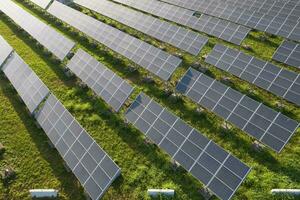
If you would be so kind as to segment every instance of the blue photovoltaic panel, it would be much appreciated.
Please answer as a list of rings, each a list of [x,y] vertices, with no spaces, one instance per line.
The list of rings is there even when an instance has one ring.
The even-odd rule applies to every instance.
[[[237,50],[232,49],[222,45],[216,45],[213,50],[208,56],[205,61],[210,64],[241,78],[242,79],[247,81],[276,95],[296,104],[300,106],[300,75],[297,73],[277,67],[271,63],[261,60]]]
[[[287,41],[285,40],[279,47],[276,51],[274,55],[273,54],[273,59],[280,62],[284,63],[297,68],[300,69],[300,44],[291,41]]]
[[[264,105],[217,81],[191,68],[190,68],[182,78],[176,88],[178,92],[182,93],[201,106],[205,107],[224,119],[230,122],[239,128],[276,151],[279,152],[282,150],[299,126],[298,122]]]
[[[96,200],[100,199],[108,188],[121,173],[120,169],[109,156],[81,126],[76,120],[52,93],[48,98],[36,117],[39,124],[43,129],[48,137],[54,145],[68,166],[77,178],[92,200]]]
[[[212,141],[208,139],[195,129],[190,126],[149,97],[142,93],[141,93],[132,104],[125,114],[126,119],[142,132],[149,138],[165,151],[184,168],[213,192],[222,200],[227,200],[232,197],[251,169],[235,157],[227,152]]]
[[[49,13],[79,30],[92,38],[108,47],[118,53],[124,56],[130,60],[141,66],[159,77],[164,80],[168,80],[176,69],[180,64],[182,60],[147,43],[132,36],[117,29],[80,12],[56,1],[47,9]]]
[[[150,15],[145,14],[115,3],[105,0],[75,0],[74,2],[115,20],[142,32],[164,42],[168,43],[178,48],[188,52],[194,55],[198,55],[200,51],[207,42],[208,38],[201,35],[195,32],[181,27],[154,17]]]
[[[1,67],[1,66],[5,61],[11,53],[13,50],[13,49],[4,39],[0,34],[0,50],[1,48],[0,53],[0,69]]]
[[[19,56],[17,53],[13,53],[7,61],[2,68],[2,70],[20,96],[30,112],[32,114],[49,93],[49,89],[46,86],[30,68]]]
[[[58,32],[40,20],[24,10],[12,1],[10,0],[0,0],[0,10],[35,39],[41,44],[58,58],[62,61],[74,46],[76,44]]]
[[[118,111],[128,98],[133,91],[133,87],[130,85],[116,74],[87,53],[81,49],[79,49],[67,65],[68,68],[85,83],[99,96],[104,100],[116,111]]]

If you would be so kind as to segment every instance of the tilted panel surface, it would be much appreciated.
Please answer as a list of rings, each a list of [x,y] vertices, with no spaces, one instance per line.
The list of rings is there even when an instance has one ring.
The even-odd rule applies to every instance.
[[[49,93],[49,89],[47,87],[32,70],[20,57],[17,53],[14,52],[2,68],[2,70],[11,83],[18,93],[30,112],[32,114]]]
[[[13,50],[13,48],[8,44],[4,38],[0,35],[0,50],[1,48],[0,55],[0,69],[1,67],[1,66],[11,53]]]
[[[41,44],[58,58],[62,61],[74,46],[76,44],[58,32],[54,29],[44,23],[20,7],[10,0],[0,0],[0,10],[18,25]]]
[[[51,94],[37,116],[37,121],[60,154],[68,166],[77,178],[92,200],[96,200],[100,199],[108,188],[120,174],[120,169],[109,156],[81,126],[71,114],[65,108],[55,96]]]
[[[283,98],[300,106],[300,75],[294,72],[278,67],[273,64],[256,58],[252,56],[246,54],[240,51],[229,48],[222,45],[216,45],[213,50],[204,61],[206,62],[243,79],[278,96]]]
[[[56,17],[72,26],[94,39],[108,47],[151,72],[159,77],[164,80],[168,80],[175,70],[180,64],[182,60],[149,44],[117,29],[97,20],[78,11],[69,7],[58,2],[54,2],[48,9],[48,12]]]
[[[161,20],[150,15],[145,14],[115,3],[105,0],[75,0],[74,2],[80,5],[88,8],[94,11],[113,19],[153,37],[157,39],[170,44],[178,48],[190,53],[197,56],[200,51],[207,42],[208,38],[199,34],[195,32],[181,27],[165,21]]]
[[[285,40],[278,48],[274,54],[273,57],[274,60],[287,64],[291,66],[296,67],[300,69],[300,44],[291,41],[287,41]]]
[[[116,111],[118,111],[128,98],[133,91],[133,87],[120,77],[116,74],[87,53],[80,48],[66,66],[89,87]]]
[[[176,87],[177,91],[189,97],[192,101],[210,110],[225,120],[230,122],[239,128],[279,153],[282,150],[299,126],[298,122],[252,99],[206,75],[190,68],[183,77]]]
[[[141,0],[137,1],[133,0],[115,0],[115,1],[149,13],[166,19],[177,23],[191,28],[195,30],[209,34],[222,39],[229,42],[239,45],[247,35],[249,33],[250,29],[246,27],[224,20],[214,17],[206,15],[201,15],[200,18],[194,16],[194,11],[179,7],[175,6],[162,2],[154,0]]]
[[[136,99],[125,114],[127,120],[165,151],[184,168],[205,185],[221,199],[227,200],[231,198],[240,185],[246,177],[250,170],[251,169],[235,157],[228,153],[212,141],[208,139],[195,129],[190,126],[149,97],[142,93],[136,98]]]

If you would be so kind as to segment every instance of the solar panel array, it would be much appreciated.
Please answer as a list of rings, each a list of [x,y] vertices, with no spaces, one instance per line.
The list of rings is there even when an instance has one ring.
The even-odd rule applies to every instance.
[[[194,55],[198,55],[200,51],[207,42],[208,38],[190,30],[180,27],[168,22],[161,20],[150,15],[145,14],[109,1],[103,0],[92,0],[88,1],[82,0],[75,0],[74,2],[115,20],[151,36],[157,39],[170,44]]]
[[[276,95],[296,104],[300,106],[300,75],[294,72],[280,68],[276,66],[271,63],[261,60],[237,50],[232,49],[222,45],[216,45],[213,50],[208,56],[205,61],[206,62],[243,79]]]
[[[243,1],[237,0],[228,0],[224,1],[216,0],[209,1],[209,2],[205,0],[187,0],[183,1],[177,0],[162,0],[165,2],[185,8],[193,10],[200,11],[202,10],[204,4],[206,4],[204,8],[208,7],[211,9],[215,8],[221,5],[225,6],[229,6],[233,8],[242,8],[250,11],[254,11],[260,13],[267,13],[268,15],[272,15],[274,16],[279,15],[283,15],[288,17],[292,17],[298,19],[300,16],[299,17],[300,6],[298,2],[286,1],[263,0],[247,0]]]
[[[205,185],[221,199],[225,200],[230,199],[243,181],[251,169],[235,157],[228,153],[212,141],[208,139],[196,130],[188,125],[186,123],[150,98],[144,94],[142,92],[130,107],[126,113],[126,119],[164,150],[184,168]]]
[[[65,161],[67,165],[75,175],[91,198],[93,200],[98,200],[104,193],[112,183],[120,174],[120,169],[107,154],[89,135],[80,125],[72,115],[65,108],[54,95],[51,94],[37,116],[37,120],[40,125]]]
[[[49,94],[49,90],[46,86],[38,77],[20,57],[17,53],[13,53],[2,68],[2,70],[11,83],[14,87],[26,105],[31,114],[33,113],[39,105],[45,98]]]
[[[76,44],[49,26],[21,8],[12,1],[10,0],[0,0],[0,10],[17,24],[41,44],[61,60],[67,55],[70,51],[74,46]]]
[[[271,6],[269,12],[258,12],[254,10],[248,10],[243,7],[234,7],[231,3],[225,4],[227,3],[213,1],[199,0],[192,0],[183,2],[178,0],[163,0],[176,5],[184,6],[186,8],[199,11],[203,13],[221,18],[239,24],[270,33],[272,34],[281,36],[296,41],[300,40],[300,23],[299,19],[300,15],[300,6],[295,4],[292,9],[290,4],[284,7],[285,9],[276,10]],[[278,3],[280,4],[277,8],[281,5],[282,7],[282,3]]]
[[[0,35],[0,50],[1,48],[0,55],[0,69],[2,65],[11,53],[13,50],[13,48],[6,42],[4,38]]]
[[[296,67],[300,69],[300,45],[291,41],[283,41],[283,42],[280,46],[276,51],[274,55],[273,54],[273,59],[280,62]]]
[[[79,49],[67,65],[68,68],[94,91],[98,95],[103,99],[116,111],[118,111],[128,98],[133,91],[133,87],[129,85],[126,81],[121,78],[116,74],[105,66],[99,62],[87,53],[81,49]]]
[[[193,16],[194,12],[186,9],[175,6],[162,2],[154,0],[141,0],[137,1],[133,0],[115,0],[115,1],[149,13],[166,19],[191,28],[214,36],[222,39],[229,42],[239,45],[247,35],[250,30],[249,28],[224,20],[210,16],[206,15],[201,15],[200,18]]]
[[[287,14],[291,17],[299,17],[299,8],[300,8],[298,3],[291,1],[283,1],[263,0],[248,0],[244,1],[234,0],[229,0],[224,2],[224,3],[232,5],[233,7],[237,7],[242,8],[249,10],[253,10],[257,12],[263,13],[274,14]],[[221,1],[217,1],[219,2],[223,3]]]
[[[217,81],[191,68],[190,68],[178,84],[176,88],[178,92],[182,93],[198,104],[212,111],[225,120],[230,122],[258,140],[267,145],[279,153],[287,143],[298,127],[298,122],[295,121],[278,112],[273,110],[266,106]]]
[[[164,80],[168,80],[177,67],[179,66],[182,60],[151,45],[127,34],[117,29],[84,14],[80,12],[62,4],[58,2],[54,2],[48,9],[48,12],[63,21],[69,24],[89,36],[129,59],[153,73],[159,77]]]
[[[53,1],[51,0],[30,0],[30,1],[44,9],[46,9],[48,5]]]

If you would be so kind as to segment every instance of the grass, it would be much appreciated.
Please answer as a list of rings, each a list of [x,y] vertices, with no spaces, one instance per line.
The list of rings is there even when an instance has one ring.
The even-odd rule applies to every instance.
[[[97,142],[117,163],[122,169],[122,176],[117,179],[109,189],[103,199],[131,199],[149,199],[146,194],[147,188],[173,188],[177,191],[174,199],[202,199],[199,191],[201,184],[182,169],[174,170],[168,156],[155,146],[146,144],[143,135],[133,127],[125,124],[123,117],[124,107],[121,114],[112,113],[106,104],[100,99],[94,97],[91,91],[80,87],[76,79],[66,77],[63,72],[63,67],[65,62],[60,64],[34,43],[32,39],[4,16],[0,15],[0,33],[70,111]],[[273,53],[282,39],[267,36],[267,41],[263,42],[259,39],[263,33],[252,31],[243,43],[251,46],[255,51],[247,51],[239,47],[212,37],[206,46],[196,58],[165,44],[166,50],[172,53],[182,53],[184,57],[184,63],[174,74],[168,86],[154,76],[155,84],[147,84],[143,82],[142,78],[151,74],[139,68],[138,73],[130,73],[127,67],[134,64],[106,48],[102,45],[94,46],[93,41],[63,24],[59,23],[39,10],[22,1],[17,2],[33,14],[57,29],[57,30],[78,43],[77,47],[85,50],[137,88],[131,100],[141,91],[152,97],[182,118],[194,127],[252,167],[252,171],[235,195],[233,199],[275,199],[268,192],[273,188],[300,188],[300,140],[299,131],[293,137],[282,153],[277,154],[268,149],[258,153],[251,149],[252,139],[239,130],[234,128],[224,133],[222,126],[223,121],[211,113],[206,111],[200,115],[195,111],[197,106],[185,98],[175,103],[170,100],[164,91],[166,87],[174,89],[175,84],[191,64],[197,61],[204,64],[202,56],[210,52],[215,44],[220,43],[239,49],[266,60],[270,60]],[[30,117],[8,80],[1,73],[0,78],[0,142],[6,146],[7,150],[0,160],[0,167],[11,166],[17,171],[17,178],[6,184],[0,184],[0,199],[29,199],[28,189],[35,188],[55,188],[60,190],[60,199],[84,199],[83,191],[72,174],[66,172],[63,166],[63,162],[56,151],[48,146],[46,135],[40,129],[36,128],[34,120]],[[277,103],[280,99],[258,88],[225,73],[209,65],[209,75],[219,79],[225,75],[231,78],[234,88],[299,121],[300,121],[300,108],[283,100],[283,108],[278,108]],[[146,41],[150,41],[154,46],[161,46],[160,42],[132,29],[105,17],[83,9],[84,12]],[[290,67],[277,63],[282,67],[294,70]],[[293,199],[289,197],[278,197],[278,199]]]

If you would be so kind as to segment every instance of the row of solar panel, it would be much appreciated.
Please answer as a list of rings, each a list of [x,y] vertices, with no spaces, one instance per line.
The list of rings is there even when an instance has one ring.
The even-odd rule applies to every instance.
[[[31,112],[32,114],[46,97],[46,100],[35,116],[39,125],[40,125],[65,161],[92,199],[99,199],[112,182],[120,173],[120,169],[96,143],[52,93],[47,97],[49,90],[44,84],[17,54],[13,53],[5,63],[2,69],[5,74],[13,85]],[[177,117],[153,101],[151,105],[143,105],[151,110],[138,113],[137,103],[143,104],[150,99],[142,94],[137,99],[127,111],[126,118],[132,120],[133,114],[140,114],[140,121],[145,120],[154,128],[148,136],[157,142],[157,139],[166,137],[160,146],[164,149],[188,171],[205,184],[218,196],[222,199],[230,199],[250,171],[249,167],[189,126]],[[97,74],[97,77],[107,77],[108,81],[99,83],[104,89],[111,76],[111,72],[92,58],[88,54],[80,49],[70,62],[69,66],[80,78],[87,77],[91,74],[97,73],[96,70],[102,70],[102,76]],[[1,66],[12,51],[12,48],[0,37],[0,47],[6,50],[1,53]],[[31,99],[24,98],[24,94],[31,98],[35,98],[36,94],[40,94],[36,100],[32,103]],[[23,82],[33,83],[35,88],[28,90],[31,86]],[[87,76],[81,75],[86,72],[88,68],[94,68],[94,70],[89,70]],[[127,90],[126,96],[131,94],[130,90]],[[145,128],[143,123],[139,128]],[[117,81],[118,86],[123,84]]]
[[[176,26],[153,17],[117,4],[106,0],[91,0],[93,1],[78,0],[74,1],[74,2],[118,21],[122,23],[163,41],[169,43],[190,53],[196,55],[207,42],[207,38],[201,37],[195,33],[189,32],[182,28],[180,29]],[[246,34],[240,34],[245,30],[241,25],[238,29],[234,29],[229,28],[231,25],[218,19],[206,15],[202,15],[198,18],[193,16],[194,12],[178,7],[153,0],[149,1],[115,0],[116,1],[155,15],[187,26],[195,29],[196,30],[205,32],[234,43],[239,44],[247,34],[249,30],[248,29]],[[296,67],[300,66],[300,62],[298,57],[299,51],[292,49],[290,53],[280,53],[280,50],[284,49],[286,51],[286,47],[292,45],[285,45],[285,48],[280,48],[278,49],[279,53],[275,54],[274,59]],[[169,0],[170,2],[184,7],[185,5],[195,9],[192,5],[199,3],[198,1],[189,2],[195,4],[187,4],[187,2]],[[240,38],[239,42],[232,42],[237,39],[238,34]],[[236,35],[232,35],[234,31]],[[231,31],[227,30],[228,27]]]
[[[178,118],[144,95],[142,93],[126,112],[126,118],[172,156],[176,160],[184,167],[222,199],[230,199],[249,171],[249,168],[225,152],[212,142],[208,140],[191,128]],[[38,116],[37,119],[39,123],[80,181],[94,199],[97,195],[102,194],[101,189],[95,190],[90,188],[96,184],[103,189],[103,182],[98,183],[99,179],[95,179],[96,176],[103,177],[98,174],[94,171],[96,166],[91,156],[94,151],[88,153],[84,153],[84,146],[88,151],[93,143],[87,138],[76,141],[83,129],[78,129],[77,125],[72,126],[72,119],[70,119],[70,115],[63,107],[54,96],[50,96]],[[25,76],[12,76],[24,71],[20,68],[24,67],[24,62],[17,56],[14,62],[10,62],[3,68],[4,72],[15,86],[21,96],[23,91],[17,89],[16,83],[20,80],[26,80]],[[81,72],[86,68],[92,68],[94,65],[87,65],[88,61],[95,64],[94,67],[100,64],[80,49],[72,60],[72,65],[75,65],[74,72],[80,76]],[[29,108],[35,109],[45,97],[45,92],[39,92],[43,95],[38,102]],[[45,87],[42,82],[35,82],[36,89]],[[81,71],[78,63],[85,63],[85,67]],[[105,72],[103,65],[98,68],[102,70]],[[86,74],[93,74],[92,69]],[[272,112],[264,108],[270,115]],[[35,94],[33,89],[29,94]],[[291,128],[292,123],[286,124]],[[68,127],[70,131],[63,131]],[[278,122],[281,126],[285,123]],[[234,162],[234,167],[229,164]],[[111,165],[109,169],[115,169]],[[64,132],[63,136],[58,134]],[[14,70],[13,66],[18,66]],[[205,145],[201,146],[205,140]],[[228,95],[232,98],[234,95]],[[196,141],[200,141],[197,145]],[[285,138],[290,138],[290,135]],[[26,104],[27,100],[24,98]],[[266,113],[262,111],[261,114]]]
[[[49,95],[50,91],[47,87],[30,68],[10,46],[0,35],[0,48],[2,49],[0,55],[0,63],[1,69],[14,87],[31,113],[35,113],[35,117],[39,125],[40,125],[65,161],[67,165],[75,175],[91,198],[91,199],[96,200],[102,197],[105,192],[112,183],[120,174],[120,169],[107,154],[89,135],[53,94]]]
[[[88,8],[101,14],[118,21],[124,24],[151,36],[158,39],[162,41],[170,44],[194,55],[198,55],[200,51],[207,42],[208,38],[201,35],[193,31],[180,27],[168,22],[161,20],[150,15],[148,15],[106,0],[92,0],[88,1],[84,0],[76,0],[75,3]]]
[[[228,1],[213,0],[208,2],[204,0],[187,0],[183,1],[177,0],[162,0],[165,2],[169,3],[186,8],[197,11],[201,11],[203,4],[206,3],[206,7],[208,7],[212,9],[214,8],[218,8],[221,3],[224,7],[224,5],[229,6],[232,8],[241,8],[246,10],[253,11],[264,14],[264,13],[273,16],[279,15],[283,15],[287,17],[288,18],[293,17],[291,18],[295,18],[295,20],[299,19],[299,17],[300,7],[298,2],[286,1],[262,0],[247,0],[243,1],[237,0],[226,0]]]
[[[127,90],[117,90],[121,88],[115,87],[120,85],[120,78],[115,75],[110,71],[93,59],[87,54],[80,49],[70,62],[68,67],[80,78],[87,83],[91,87],[98,85],[104,87],[99,90],[99,95],[101,96],[117,110],[122,104],[122,102],[115,104],[112,103],[114,98],[114,93],[125,93],[123,97],[126,101],[132,90],[130,90],[127,86]],[[228,166],[219,174],[213,175],[211,170],[204,167],[205,163],[200,162],[192,165],[196,167],[192,172],[192,168],[187,169],[189,165],[192,161],[189,161],[188,158],[192,159],[187,150],[182,150],[182,153],[178,150],[178,154],[175,159],[180,163],[188,170],[190,169],[192,174],[207,185],[213,191],[222,199],[229,199],[233,194],[242,181],[244,177],[238,176],[232,177],[232,169],[228,170]],[[57,147],[59,149],[60,153],[65,155],[69,150],[62,152],[67,148],[72,148],[66,144],[68,136],[64,139],[56,141]],[[82,176],[79,178],[83,184],[87,183],[89,185],[91,181],[88,183],[83,181],[88,181],[88,173],[83,173],[87,176]],[[163,148],[169,153],[175,149],[167,143]],[[100,79],[107,77],[111,77],[107,79],[102,79],[110,82],[106,85],[112,85],[110,86],[104,86]],[[98,72],[101,78],[97,80],[95,78],[97,77],[91,75]],[[171,138],[177,135],[171,135],[164,143],[170,142]],[[217,165],[223,165],[229,156],[225,157],[227,158],[223,158],[224,163],[215,164]],[[79,68],[83,62],[85,65],[84,69]],[[51,135],[53,142],[55,137],[55,133]],[[51,123],[46,122],[45,127],[48,127]],[[206,177],[211,174],[212,178],[210,179]],[[96,92],[98,88],[96,87],[92,89]],[[158,124],[156,128],[161,127],[162,124]],[[108,98],[105,98],[105,95],[109,93]],[[160,135],[153,135],[154,139],[155,138]],[[248,173],[241,173],[245,176]],[[175,145],[176,147],[175,141],[171,141]],[[63,128],[62,122],[60,128]],[[80,172],[82,171],[82,167],[80,167]],[[149,117],[149,114],[144,117]],[[163,132],[158,133],[163,135]],[[210,146],[208,143],[206,147]],[[200,159],[201,153],[198,158]],[[119,100],[116,97],[115,100]],[[290,125],[294,125],[292,122]],[[198,162],[195,159],[194,162]],[[221,167],[219,167],[219,168],[221,172]],[[46,115],[47,112],[43,113]],[[166,139],[167,137],[162,136]],[[126,92],[128,96],[126,97]],[[129,110],[127,113],[131,112]],[[57,131],[55,127],[55,132]],[[190,157],[185,157],[188,155]],[[180,146],[176,146],[179,148]]]
[[[264,13],[258,12],[254,10],[248,10],[242,7],[235,7],[230,4],[220,2],[212,1],[207,2],[206,0],[189,0],[193,3],[182,3],[182,1],[174,0],[163,0],[166,2],[171,3],[175,5],[183,6],[188,9],[201,12],[209,15],[217,17],[239,24],[252,28],[267,32],[272,34],[281,36],[292,40],[299,41],[300,39],[300,24],[299,19],[300,9],[299,11],[300,5],[296,5],[294,6],[296,10],[292,9],[288,9],[288,14],[285,9],[281,12],[274,12],[271,8],[271,12]],[[193,7],[196,3],[197,7]]]
[[[141,93],[132,104],[125,115],[126,119],[143,133],[156,144],[165,151],[184,168],[200,181],[221,199],[225,200],[230,199],[235,192],[246,177],[250,170],[250,168],[210,140],[195,129],[191,127],[179,118],[160,105],[152,99],[142,93]]]
[[[132,7],[151,14],[177,23],[191,28],[198,31],[206,33],[230,42],[239,45],[247,35],[250,29],[240,25],[224,20],[206,15],[201,15],[200,18],[194,16],[194,12],[189,10],[168,4],[155,0],[141,0],[137,1],[133,0],[115,0],[115,1]]]
[[[205,61],[219,68],[243,79],[276,95],[296,104],[300,106],[300,75],[294,72],[280,68],[270,63],[256,58],[239,51],[226,47],[222,45],[216,45],[213,50],[208,56]]]
[[[95,0],[89,1],[81,0],[77,0],[74,2],[107,16],[156,38],[173,45],[192,54],[197,55],[206,43],[207,43],[208,39],[192,31],[176,26],[172,24],[153,17],[106,0]],[[74,45],[75,44],[61,36],[57,33],[53,34],[53,30],[48,26],[41,34],[43,36],[36,36],[36,30],[42,30],[43,23],[35,20],[37,24],[33,27],[27,27],[34,23],[29,23],[21,22],[19,13],[26,16],[26,20],[33,17],[24,11],[20,13],[20,8],[13,4],[6,4],[5,11],[11,17],[33,36],[52,52],[61,59],[63,59]],[[154,1],[150,1],[142,6],[141,3],[134,2],[134,3],[129,0],[119,0],[119,2],[124,3],[151,13],[159,13],[158,16],[162,17],[162,15],[170,16],[171,12],[177,11],[176,15],[172,15],[172,18],[187,19],[185,23],[194,24],[188,16],[192,16],[194,12],[160,2]],[[274,55],[272,59],[300,68],[300,45],[285,40]],[[169,0],[164,1],[192,9],[198,9],[193,5],[199,5],[203,1],[197,0],[185,1]],[[279,8],[278,3],[271,3],[268,1],[251,2],[246,3],[249,4],[258,6],[258,3],[263,9],[266,5],[270,6],[269,10],[274,7]],[[296,12],[298,7],[292,7],[288,6],[291,2],[283,2],[283,6],[280,10],[290,14]],[[217,23],[216,19],[203,15],[202,16],[202,22],[207,25]],[[43,8],[48,7],[51,1],[46,1],[34,0],[32,1]],[[223,34],[227,34],[226,30],[223,31],[225,24],[223,24],[223,28],[218,28],[215,25],[215,30],[219,30]],[[225,3],[239,4],[240,1],[232,0]],[[163,69],[159,76],[168,76]],[[151,6],[160,7],[160,10],[152,10]],[[15,9],[17,14],[13,14],[12,12],[8,12],[8,10]],[[158,66],[156,65],[153,69],[158,73]],[[126,52],[128,57],[132,56],[132,52],[130,53]],[[167,15],[162,12],[168,10],[168,14]],[[61,45],[66,48],[58,49]],[[54,38],[57,38],[58,44]],[[286,11],[290,9],[290,13]],[[177,15],[180,11],[181,15]]]
[[[59,19],[65,22],[84,33],[90,37],[101,43],[132,61],[143,67],[154,74],[155,74],[164,80],[168,80],[177,67],[179,66],[182,60],[151,45],[147,43],[106,24],[80,12],[65,5],[61,3],[57,2],[53,2],[47,11]]]
[[[191,68],[190,68],[178,84],[176,90],[190,98],[194,102],[210,110],[225,120],[230,122],[239,128],[276,151],[280,152],[298,128],[299,124],[298,122],[266,106],[219,82]]]
[[[215,49],[220,49],[212,53],[210,57],[208,57],[207,61],[223,69],[242,77],[246,80],[285,98],[295,103],[299,104],[297,96],[299,96],[297,75],[289,72],[289,71],[280,69],[268,63],[260,61],[251,57],[233,50],[230,51],[224,47],[216,46]],[[133,88],[124,81],[122,79],[106,68],[82,50],[79,50],[68,65],[69,68],[98,95],[102,97],[106,102],[112,106],[114,110],[118,111],[133,90]],[[54,5],[59,7],[52,8],[57,12],[63,8],[67,7],[58,3],[54,3],[50,8]],[[216,53],[218,57],[224,54],[222,58],[216,58],[212,55]],[[66,11],[78,13],[77,11],[66,9]],[[87,66],[83,69],[81,68],[83,63]],[[245,64],[249,64],[251,69],[247,68]],[[223,59],[226,61],[219,62],[219,59]],[[240,59],[235,58],[239,55]],[[223,52],[229,52],[228,55]],[[256,73],[252,70],[256,69]],[[102,83],[106,83],[105,87]],[[66,14],[69,12],[63,12]]]
[[[88,35],[119,53],[155,74],[164,80],[168,80],[174,71],[179,65],[182,60],[157,48],[116,29],[79,12],[58,2],[54,2],[50,7],[49,12],[57,12],[72,25]],[[4,0],[0,2],[0,9],[16,23],[21,27],[40,43],[60,59],[63,60],[73,47],[74,47],[75,43],[65,37],[18,6],[13,2],[9,0]]]
[[[300,69],[300,44],[290,41],[283,41],[282,43],[276,51],[273,56],[273,59],[280,62],[284,63],[297,68]]]
[[[27,12],[18,6],[13,2],[9,0],[0,0],[0,10],[8,16],[12,20],[29,34],[57,57],[62,61],[74,46],[76,44],[61,34],[56,31],[55,30]]]

